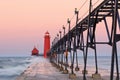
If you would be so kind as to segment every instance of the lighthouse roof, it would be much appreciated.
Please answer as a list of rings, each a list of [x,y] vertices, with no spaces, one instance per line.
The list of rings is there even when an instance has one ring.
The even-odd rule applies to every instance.
[[[49,34],[48,30],[45,34]]]
[[[50,35],[48,31],[45,33],[45,37],[50,37]]]
[[[34,49],[33,48],[32,53],[38,53],[39,51],[35,46]]]

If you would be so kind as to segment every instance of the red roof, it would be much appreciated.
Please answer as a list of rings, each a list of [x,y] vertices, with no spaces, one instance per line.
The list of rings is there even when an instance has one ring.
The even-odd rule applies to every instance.
[[[48,30],[45,34],[49,34]]]
[[[35,46],[34,49],[33,48],[32,53],[39,53],[39,51]]]

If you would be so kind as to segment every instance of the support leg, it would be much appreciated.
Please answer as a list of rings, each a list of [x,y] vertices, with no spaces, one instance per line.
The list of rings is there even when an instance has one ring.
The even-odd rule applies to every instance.
[[[116,80],[119,80],[119,66],[118,61],[117,48],[115,43],[115,53],[116,65],[116,71],[117,75]]]
[[[69,74],[69,78],[71,79],[75,79],[76,77],[76,75],[73,70],[74,66],[74,63],[75,51],[73,51],[73,58],[71,68],[72,66],[71,70],[71,74]]]

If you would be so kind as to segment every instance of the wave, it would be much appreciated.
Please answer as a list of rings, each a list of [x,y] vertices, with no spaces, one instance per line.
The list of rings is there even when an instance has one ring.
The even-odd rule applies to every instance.
[[[11,58],[7,59],[3,58],[5,59],[1,60],[3,62],[0,62],[1,66],[0,67],[0,76],[13,76],[18,75],[26,69],[26,67],[31,63],[28,61],[24,61],[28,58]]]
[[[23,70],[28,66],[26,65],[20,65],[18,66],[13,67],[9,67],[2,69],[0,69],[0,76],[5,76],[3,75],[7,76],[18,75],[22,72],[23,72]]]
[[[3,58],[5,59],[1,60],[0,65],[1,63],[0,68],[0,76],[7,76],[20,75],[20,73],[22,73],[27,67],[35,62],[40,62],[40,57],[31,57],[23,58],[19,57],[21,58]]]

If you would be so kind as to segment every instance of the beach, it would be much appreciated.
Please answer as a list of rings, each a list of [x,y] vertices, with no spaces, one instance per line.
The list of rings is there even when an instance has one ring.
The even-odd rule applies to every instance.
[[[53,67],[53,66],[49,61],[49,59],[46,59],[42,58],[41,62],[37,62],[31,65],[22,73],[15,79],[18,80],[70,80],[72,79],[69,79],[69,74],[64,74],[55,67]],[[109,70],[105,69],[103,69],[99,68],[99,73],[101,76],[101,78],[97,79],[92,78],[92,74],[96,73],[95,72],[95,68],[93,67],[89,67],[88,65],[87,69],[88,73],[87,76],[87,80],[110,80],[110,74]],[[73,80],[83,80],[83,76],[82,72],[83,68],[83,65],[79,65],[80,71],[76,72],[75,73],[77,77],[74,79]],[[70,72],[71,72],[69,67],[68,69],[70,74]],[[113,75],[116,76],[116,74]]]

